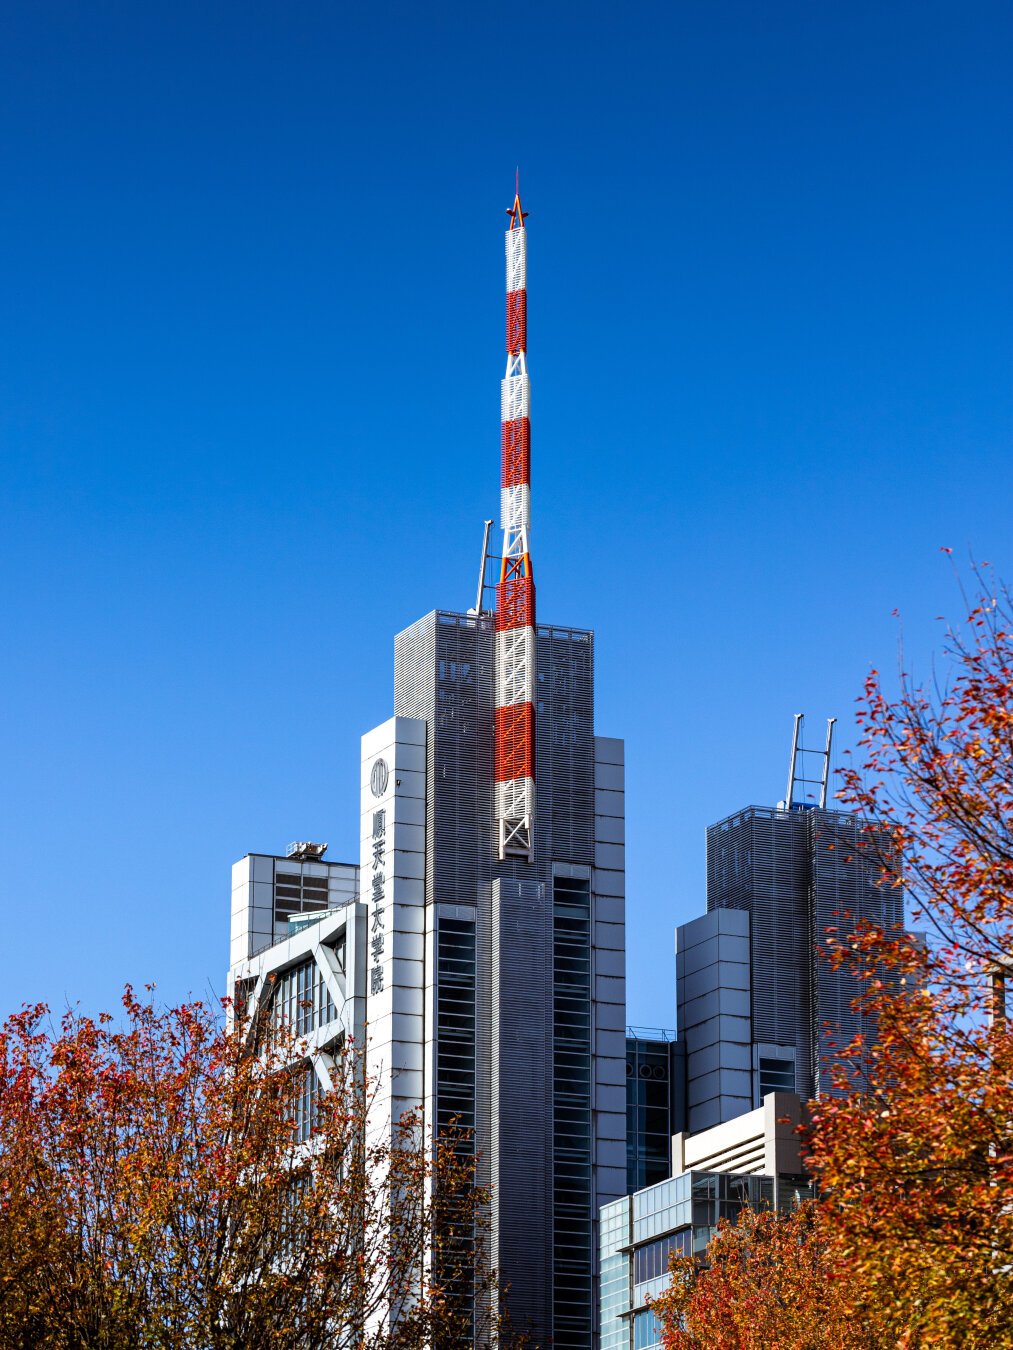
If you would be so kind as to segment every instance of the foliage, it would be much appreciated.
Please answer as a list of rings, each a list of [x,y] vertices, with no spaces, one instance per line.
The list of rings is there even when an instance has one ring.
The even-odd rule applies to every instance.
[[[356,1053],[339,1050],[328,1062],[334,1089],[315,1102],[315,1130],[306,1142],[305,1046],[275,1025],[268,1038],[224,1025],[217,1011],[197,1002],[161,1012],[126,990],[122,1027],[69,1012],[54,1032],[42,1005],[26,1009],[0,1027],[0,1345],[21,1350],[190,1348],[201,1350],[252,1350],[346,1345],[368,1350],[471,1344],[472,1332],[463,1294],[474,1290],[481,1305],[492,1296],[491,1274],[484,1268],[481,1212],[485,1197],[473,1183],[474,1162],[461,1138],[426,1145],[416,1117],[407,1116],[393,1132],[375,1130],[370,1113],[373,1095]]]
[[[871,1350],[880,1344],[870,1315],[856,1312],[835,1234],[828,1228],[821,1205],[806,1201],[789,1216],[744,1210],[735,1224],[722,1221],[708,1249],[707,1265],[701,1269],[688,1257],[674,1259],[672,1285],[651,1304],[663,1327],[662,1342],[666,1350],[817,1350]]]
[[[852,963],[864,979],[864,1004],[879,1021],[878,1046],[864,1048],[868,1067],[863,1091],[825,1099],[814,1108],[811,1159],[835,1201],[835,1222],[856,1279],[890,1312],[897,1343],[910,1345],[1013,1346],[1013,1042],[1004,1008],[1004,977],[1013,946],[1013,624],[1008,596],[986,594],[972,609],[964,633],[950,632],[945,649],[950,679],[927,690],[904,677],[898,698],[888,699],[874,670],[868,680],[861,711],[863,762],[846,773],[845,799],[870,819],[886,822],[894,863],[884,858],[884,882],[906,887],[914,924],[927,928],[923,943],[871,929],[839,938],[835,960]],[[853,1044],[844,1054],[855,1062],[864,1047]]]
[[[840,1049],[836,1091],[812,1104],[808,1148],[824,1198],[792,1218],[746,1215],[735,1228],[723,1227],[708,1250],[709,1270],[679,1266],[672,1289],[658,1304],[668,1346],[787,1347],[1013,1347],[1013,1035],[1006,1008],[1006,976],[1013,951],[1013,608],[1007,595],[984,586],[963,630],[947,633],[943,672],[928,689],[902,674],[899,694],[890,699],[873,670],[860,705],[861,761],[846,772],[842,798],[866,820],[862,864],[877,863],[883,885],[904,887],[917,937],[856,925],[843,915],[831,936],[832,959],[860,974],[865,1025],[877,1027],[875,1044],[854,1043]]]

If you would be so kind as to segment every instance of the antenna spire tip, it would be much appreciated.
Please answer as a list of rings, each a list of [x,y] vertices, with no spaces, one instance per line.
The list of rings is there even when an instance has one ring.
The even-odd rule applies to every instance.
[[[515,170],[515,196],[512,205],[506,209],[506,213],[511,217],[510,229],[523,228],[525,219],[529,213],[522,210],[519,188],[519,165]]]

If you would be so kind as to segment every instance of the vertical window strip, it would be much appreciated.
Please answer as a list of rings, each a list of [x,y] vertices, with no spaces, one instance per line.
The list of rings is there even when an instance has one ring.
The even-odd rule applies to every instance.
[[[553,1107],[554,1111],[553,1300],[553,1343],[560,1350],[577,1350],[590,1344],[593,1324],[592,1289],[591,983],[590,881],[556,876],[553,883]]]
[[[437,1018],[438,1034],[436,1060],[436,1125],[441,1133],[455,1127],[473,1132],[476,1125],[476,923],[440,916],[437,929]],[[448,1264],[445,1276],[454,1301],[471,1312],[473,1332],[474,1290],[474,1230],[470,1222],[456,1223],[450,1218],[455,1231],[443,1255]],[[475,1150],[473,1133],[455,1145],[461,1157],[472,1157]],[[462,1340],[452,1341],[463,1350],[474,1342],[471,1332]]]

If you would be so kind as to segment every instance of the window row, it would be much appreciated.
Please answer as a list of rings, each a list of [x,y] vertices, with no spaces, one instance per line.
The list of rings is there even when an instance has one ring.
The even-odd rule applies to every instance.
[[[667,1274],[673,1256],[681,1257],[689,1255],[691,1251],[691,1229],[685,1228],[679,1232],[667,1235],[636,1249],[634,1256],[634,1284],[640,1284]]]
[[[304,1036],[337,1019],[338,1014],[321,969],[315,959],[310,958],[276,975],[274,992],[271,1002],[272,1018],[276,1026],[285,1026],[297,1035]]]

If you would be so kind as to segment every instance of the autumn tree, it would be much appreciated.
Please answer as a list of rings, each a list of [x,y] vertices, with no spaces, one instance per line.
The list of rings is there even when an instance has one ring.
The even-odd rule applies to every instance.
[[[414,1115],[380,1138],[369,1129],[371,1087],[353,1050],[338,1051],[329,1070],[335,1089],[321,1097],[306,1093],[305,1048],[283,1025],[227,1027],[217,1010],[197,1002],[161,1011],[126,991],[122,1022],[68,1013],[53,1031],[44,1006],[25,1009],[0,1028],[0,1345],[11,1350],[146,1349],[243,1350],[345,1346],[371,1350],[467,1345],[498,1336],[498,1326],[472,1328],[471,1300],[484,1307],[494,1288],[482,1245],[482,1191],[473,1184],[473,1160],[459,1139],[426,1140]]]
[[[858,974],[866,1026],[876,1026],[875,1041],[838,1047],[837,1091],[812,1104],[808,1150],[822,1198],[792,1217],[749,1214],[717,1233],[702,1268],[678,1264],[671,1290],[657,1304],[668,1346],[777,1347],[1013,1347],[1013,1038],[1006,995],[1013,970],[1013,607],[1006,592],[984,586],[962,629],[948,632],[941,661],[928,687],[902,674],[898,695],[889,697],[877,672],[871,673],[859,708],[861,758],[845,772],[841,798],[867,821],[859,864],[878,866],[882,885],[904,887],[914,937],[856,924],[843,913],[829,936],[832,960]]]
[[[846,772],[844,798],[870,820],[886,824],[893,860],[882,858],[884,883],[904,886],[914,927],[924,929],[924,939],[910,942],[872,928],[837,934],[836,961],[851,963],[864,980],[863,1001],[879,1022],[876,1047],[850,1046],[844,1054],[867,1065],[861,1090],[822,1100],[814,1110],[810,1157],[833,1201],[832,1217],[855,1278],[890,1314],[897,1345],[1013,1346],[1013,1043],[1005,1003],[1005,983],[1013,948],[1013,615],[1007,594],[984,589],[962,630],[948,632],[941,667],[931,688],[903,676],[898,697],[888,697],[876,671],[869,676],[860,712],[862,761]]]
[[[858,1308],[835,1231],[827,1225],[822,1206],[809,1200],[789,1215],[745,1209],[734,1224],[723,1219],[711,1243],[703,1266],[688,1256],[674,1259],[671,1285],[651,1305],[661,1324],[664,1350],[876,1350],[885,1344],[880,1335],[876,1310]]]

